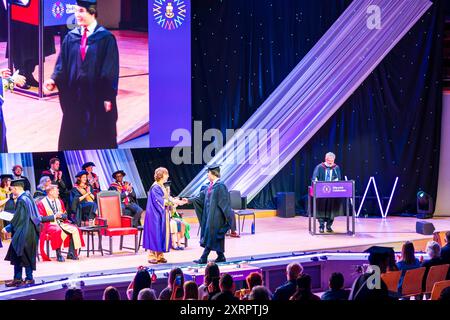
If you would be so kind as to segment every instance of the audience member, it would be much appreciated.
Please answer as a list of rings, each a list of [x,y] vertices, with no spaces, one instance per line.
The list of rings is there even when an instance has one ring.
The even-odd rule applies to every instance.
[[[343,274],[338,272],[334,272],[330,277],[329,282],[329,287],[330,289],[323,294],[321,298],[321,300],[348,300],[349,295],[351,291],[343,289],[344,285],[344,278]]]
[[[448,301],[446,302],[450,301],[450,287],[446,287],[448,288],[443,289],[438,300],[443,301]]]
[[[150,275],[146,268],[142,267],[139,267],[134,279],[133,280],[128,287],[127,292],[127,296],[128,300],[137,300],[139,292],[143,289],[147,288],[151,288],[152,282]]]
[[[153,290],[155,289],[145,288],[139,292],[137,300],[157,300],[155,291]]]
[[[295,293],[291,296],[290,300],[305,301],[313,301],[320,300],[320,298],[314,294],[312,293],[311,282],[311,276],[307,274],[301,274],[297,279],[297,289]]]
[[[237,297],[241,300],[248,300],[250,294],[254,286],[261,286],[263,283],[262,275],[260,273],[256,272],[252,272],[247,276],[246,280],[247,288],[236,291],[236,297]]]
[[[421,266],[426,268],[423,279],[422,283],[422,287],[424,291],[426,287],[426,280],[428,275],[429,269],[433,266],[442,265],[443,263],[442,259],[441,258],[441,248],[439,244],[437,242],[433,241],[429,241],[427,244],[426,248],[426,252],[430,258],[430,259],[427,260],[422,262]]]
[[[277,288],[273,296],[273,300],[288,301],[291,296],[296,292],[297,285],[296,280],[303,272],[303,267],[298,263],[292,263],[287,266],[286,274],[288,281],[283,285]]]
[[[402,273],[399,281],[398,288],[399,293],[401,293],[402,283],[403,285],[403,280],[407,270],[415,269],[420,267],[420,265],[419,258],[418,260],[415,256],[415,249],[413,243],[409,241],[408,241],[403,244],[402,249],[402,254],[401,258],[398,262],[397,264],[398,270],[402,271]]]
[[[271,300],[272,296],[272,294],[269,289],[261,285],[258,285],[253,287],[250,294],[249,295],[248,300],[257,301],[267,301]]]
[[[233,279],[231,275],[226,273],[221,276],[219,283],[220,290],[221,292],[215,295],[210,299],[212,300],[224,302],[232,302],[239,301],[239,299],[238,298],[234,296],[235,288],[235,284]]]
[[[81,289],[77,288],[71,288],[67,290],[65,294],[65,300],[68,301],[77,301],[84,300],[83,293]]]
[[[33,199],[37,202],[43,199],[47,194],[46,190],[47,188],[52,182],[49,176],[42,176],[40,179],[39,183],[33,196]]]
[[[205,270],[204,284],[200,285],[198,292],[199,292],[199,300],[210,300],[211,297],[220,292],[219,283],[220,277],[220,273],[219,266],[214,262],[209,262],[206,267]]]
[[[445,240],[446,244],[441,248],[441,258],[444,264],[450,264],[450,231],[447,231],[445,235]],[[447,274],[447,280],[449,280],[450,278],[450,267],[449,270]]]
[[[31,185],[27,177],[26,177],[22,175],[23,171],[23,167],[20,165],[14,165],[12,169],[13,175],[13,180],[21,180],[21,179],[25,180],[24,183],[24,190],[30,192],[31,188]]]
[[[116,301],[121,300],[120,294],[118,290],[114,287],[112,286],[108,286],[104,291],[103,296],[103,300],[108,301]]]
[[[184,283],[184,295],[183,300],[199,300],[198,291],[198,287],[195,281],[188,281]]]
[[[184,283],[184,276],[182,270],[179,268],[174,268],[169,272],[168,282],[168,286],[162,290],[159,296],[159,300],[181,300],[184,295],[183,289]]]
[[[388,267],[390,259],[390,252],[392,248],[381,247],[377,246],[372,246],[364,252],[370,253],[368,259],[370,265],[366,272],[360,275],[355,281],[349,296],[349,300],[368,301],[385,301],[390,300],[390,298],[387,286],[381,278],[381,273],[385,273]],[[374,277],[377,277],[376,282],[380,284],[380,288],[374,287]],[[377,271],[378,268],[379,274]]]

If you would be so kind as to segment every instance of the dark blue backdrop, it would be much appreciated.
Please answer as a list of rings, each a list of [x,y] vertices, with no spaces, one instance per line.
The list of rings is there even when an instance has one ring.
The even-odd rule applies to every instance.
[[[399,176],[399,185],[390,210],[395,213],[415,212],[416,193],[421,188],[436,197],[438,178],[442,99],[442,42],[445,1],[435,0],[433,6],[382,62],[343,106],[296,156],[258,195],[250,205],[257,208],[275,207],[276,192],[291,191],[296,193],[297,209],[303,212],[306,191],[314,166],[320,162],[327,151],[334,151],[345,175],[356,180],[357,194],[361,195],[370,176],[375,176],[382,196],[389,195],[395,176]],[[351,1],[294,1],[242,0],[211,1],[193,0],[192,5],[192,70],[193,120],[202,120],[204,130],[211,128],[238,128],[245,122],[319,39],[345,9]],[[168,167],[172,176],[174,193],[178,193],[203,166],[175,166],[170,163],[170,149],[132,150],[147,188],[151,184],[154,169],[161,165]],[[376,213],[376,208],[369,203],[365,210],[369,213]]]

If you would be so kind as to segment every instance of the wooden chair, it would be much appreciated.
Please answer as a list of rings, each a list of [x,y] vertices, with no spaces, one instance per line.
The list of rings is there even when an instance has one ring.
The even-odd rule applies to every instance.
[[[441,293],[445,288],[450,287],[450,280],[445,280],[443,281],[435,282],[433,288],[431,292],[431,300],[438,300],[441,294]]]
[[[425,267],[421,267],[415,269],[407,270],[404,277],[402,286],[401,291],[401,297],[407,297],[414,296],[422,294],[422,283],[423,277],[426,269]]]
[[[429,295],[432,291],[433,287],[436,282],[438,282],[446,280],[447,272],[448,272],[449,264],[445,264],[443,265],[439,265],[430,267],[426,281],[426,288],[424,293]]]
[[[397,293],[398,291],[398,287],[399,281],[401,277],[402,273],[402,271],[390,271],[392,272],[383,273],[381,276],[381,278],[384,282],[388,288],[389,291],[392,292]]]
[[[126,216],[122,216],[121,203],[120,194],[116,191],[101,191],[97,196],[99,215],[97,219],[98,225],[107,226],[106,228],[101,230],[101,235],[109,237],[109,250],[103,249],[111,255],[113,252],[112,236],[120,236],[120,251],[123,248],[134,250],[136,254],[139,250],[138,237],[138,229],[133,227],[132,226],[132,217]],[[132,248],[123,246],[123,237],[126,235],[134,235],[135,248]]]

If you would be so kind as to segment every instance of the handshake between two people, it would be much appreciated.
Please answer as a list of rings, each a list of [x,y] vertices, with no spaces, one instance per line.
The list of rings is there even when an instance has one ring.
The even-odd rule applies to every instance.
[[[171,199],[173,203],[177,206],[181,206],[185,205],[189,203],[189,200],[186,198],[173,198]]]

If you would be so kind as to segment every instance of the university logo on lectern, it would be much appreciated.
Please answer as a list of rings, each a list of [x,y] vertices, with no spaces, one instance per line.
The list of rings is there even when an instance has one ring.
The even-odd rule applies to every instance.
[[[62,2],[60,1],[58,1],[53,4],[52,11],[53,16],[58,19],[62,18],[65,12],[65,8]]]
[[[186,18],[187,12],[186,4],[184,0],[153,0],[153,14],[155,22],[162,28],[166,30],[173,30],[179,28],[183,23]]]
[[[328,185],[324,185],[322,189],[324,193],[331,193],[331,187]]]

